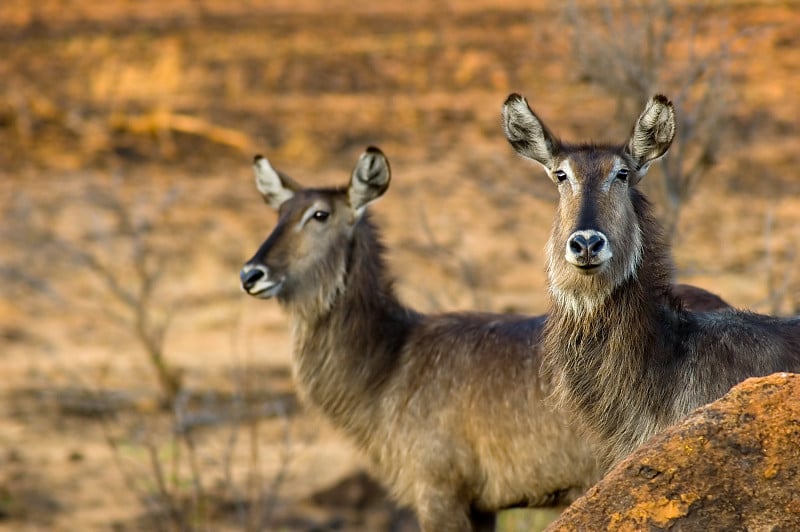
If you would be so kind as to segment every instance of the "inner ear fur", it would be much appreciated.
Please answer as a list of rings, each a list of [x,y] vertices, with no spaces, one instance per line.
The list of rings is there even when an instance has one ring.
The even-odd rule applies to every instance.
[[[353,210],[360,213],[370,203],[383,195],[389,186],[391,178],[391,170],[388,160],[382,151],[376,147],[370,145],[360,157],[353,170],[348,191],[349,202]]]
[[[550,131],[544,123],[532,110],[523,96],[513,93],[505,101],[502,112],[503,124],[503,129],[507,139],[518,154],[541,164],[550,172],[554,169],[556,158],[561,146],[559,139]]]
[[[676,129],[675,115],[673,105],[665,96],[659,94],[652,97],[647,103],[644,109],[634,124],[631,134],[625,148],[626,154],[634,161],[637,166],[636,170],[640,177],[644,175],[652,162],[666,154],[674,138]]]
[[[254,157],[253,168],[256,186],[266,203],[276,210],[286,201],[292,197],[294,193],[302,189],[302,186],[288,176],[274,169],[266,158],[259,154]]]

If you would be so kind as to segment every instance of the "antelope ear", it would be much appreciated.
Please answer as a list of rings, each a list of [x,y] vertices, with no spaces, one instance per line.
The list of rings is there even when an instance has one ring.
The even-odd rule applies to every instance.
[[[273,208],[277,210],[284,202],[292,197],[294,193],[302,188],[299,184],[284,174],[277,171],[272,167],[267,159],[261,155],[255,155],[253,167],[255,177],[256,187],[266,202]]]
[[[645,175],[651,163],[666,154],[674,138],[676,126],[673,105],[665,96],[659,94],[652,97],[647,103],[643,111],[635,123],[628,141],[625,147],[625,153],[631,157],[637,166],[636,172],[639,179]]]
[[[380,149],[370,146],[360,157],[352,173],[348,194],[349,201],[352,209],[360,216],[367,205],[381,196],[388,188],[391,177],[391,169],[387,158]]]
[[[513,93],[506,100],[503,106],[502,113],[503,129],[507,139],[516,152],[523,157],[533,160],[544,166],[549,173],[554,170],[555,157],[561,149],[561,143],[549,130],[530,108],[525,98],[519,94]]]

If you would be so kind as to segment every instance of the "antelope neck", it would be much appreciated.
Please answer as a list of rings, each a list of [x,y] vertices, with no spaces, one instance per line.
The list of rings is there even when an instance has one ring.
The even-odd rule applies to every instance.
[[[295,316],[295,373],[304,392],[315,404],[359,441],[366,443],[372,417],[380,407],[380,401],[385,385],[391,378],[409,333],[418,318],[416,313],[402,306],[396,298],[390,278],[386,275],[383,255],[384,249],[379,240],[376,229],[365,215],[355,228],[345,259],[346,266],[341,290],[335,297],[328,311],[310,320]]]

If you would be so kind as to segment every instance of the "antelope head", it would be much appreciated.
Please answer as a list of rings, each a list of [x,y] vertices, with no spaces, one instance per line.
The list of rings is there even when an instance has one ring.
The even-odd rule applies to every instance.
[[[524,97],[512,93],[503,106],[503,126],[506,137],[517,153],[542,165],[560,193],[555,220],[547,246],[548,263],[547,267],[551,290],[557,299],[567,299],[573,308],[585,308],[636,274],[643,259],[644,241],[643,228],[636,210],[636,201],[644,201],[635,187],[652,163],[667,152],[675,134],[675,119],[672,104],[665,96],[657,95],[650,99],[634,125],[627,141],[620,145],[568,144],[559,140],[530,108]]]
[[[335,188],[304,188],[287,176],[275,170],[263,156],[256,156],[253,164],[256,186],[266,203],[279,212],[277,224],[271,233],[240,271],[241,288],[250,295],[264,299],[274,297],[284,303],[306,305],[313,304],[319,312],[329,305],[337,292],[343,288],[349,245],[354,229],[362,217],[367,205],[382,195],[388,189],[391,174],[388,160],[378,148],[369,147],[360,157],[353,171],[348,185]]]

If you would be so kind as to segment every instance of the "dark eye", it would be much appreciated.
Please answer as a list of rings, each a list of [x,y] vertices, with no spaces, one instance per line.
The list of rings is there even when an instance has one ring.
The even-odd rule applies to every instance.
[[[629,174],[629,170],[626,168],[623,168],[619,169],[616,175],[616,179],[620,180],[621,181],[626,182]]]
[[[313,217],[316,221],[322,222],[326,221],[329,217],[330,213],[325,211],[324,211],[319,210],[314,212]]]
[[[567,175],[565,171],[561,170],[557,170],[553,173],[558,181],[559,182],[563,182],[567,180]]]

